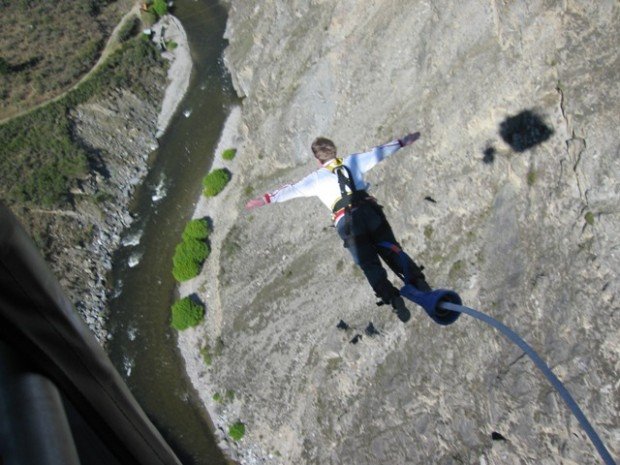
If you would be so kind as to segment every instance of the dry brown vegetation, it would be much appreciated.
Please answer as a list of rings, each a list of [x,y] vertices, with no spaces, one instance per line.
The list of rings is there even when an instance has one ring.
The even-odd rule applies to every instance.
[[[0,92],[0,120],[7,118],[61,93],[75,83],[95,64],[108,37],[124,13],[131,8],[133,0],[0,0]]]

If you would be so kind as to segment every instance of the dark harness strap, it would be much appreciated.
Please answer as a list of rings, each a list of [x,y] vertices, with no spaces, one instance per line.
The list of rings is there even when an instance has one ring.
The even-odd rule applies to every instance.
[[[340,210],[344,209],[349,205],[354,206],[365,200],[369,200],[373,198],[364,190],[359,190],[352,194],[348,193],[339,199],[334,206],[332,210],[333,213],[339,212]]]
[[[347,236],[350,236],[352,232],[352,226],[351,209],[352,203],[350,202],[357,191],[350,169],[346,165],[341,165],[334,170],[337,176],[341,193],[341,199],[336,204],[337,207],[340,202],[345,204],[337,209],[334,206],[334,212],[344,207],[345,211],[344,217],[345,225],[345,232]],[[348,194],[346,187],[348,186],[351,192]]]
[[[354,183],[351,171],[347,166],[343,165],[337,167],[334,171],[338,178],[341,195],[343,198],[356,192],[357,190]],[[347,193],[346,187],[349,187],[351,194]]]

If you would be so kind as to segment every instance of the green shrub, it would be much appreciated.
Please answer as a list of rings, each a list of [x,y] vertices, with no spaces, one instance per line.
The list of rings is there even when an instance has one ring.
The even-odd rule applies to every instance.
[[[212,170],[203,180],[203,184],[204,188],[203,192],[205,196],[209,197],[213,197],[219,194],[226,186],[230,179],[230,173],[225,169],[220,169]]]
[[[173,257],[173,268],[172,273],[175,279],[180,282],[186,281],[195,277],[200,273],[201,264],[185,256],[178,256]]]
[[[594,225],[595,219],[594,215],[591,211],[587,211],[584,217],[587,224],[591,226]]]
[[[171,40],[166,40],[165,43],[166,50],[172,51],[176,49],[178,46],[178,45],[175,41]]]
[[[530,169],[527,174],[527,183],[530,187],[534,185],[537,179],[538,175],[535,169]]]
[[[229,148],[222,153],[222,158],[229,161],[234,159],[236,155],[237,150],[234,148]]]
[[[188,222],[182,234],[183,240],[194,239],[206,239],[209,235],[211,233],[208,221],[205,219],[194,219]]]
[[[174,303],[171,309],[172,313],[172,319],[171,326],[178,330],[184,330],[190,327],[193,327],[197,325],[203,320],[205,311],[203,306],[192,301],[189,297],[186,297]]]
[[[168,6],[166,0],[154,0],[151,8],[155,13],[158,17],[160,17],[164,15],[168,12]]]
[[[202,264],[210,253],[209,246],[205,243],[198,240],[189,238],[177,245],[173,259],[173,269],[172,273],[176,280],[180,282],[188,280],[198,275]]]
[[[245,426],[241,421],[237,421],[237,422],[229,427],[229,434],[232,439],[236,441],[238,441],[242,439],[245,433]]]
[[[190,238],[180,243],[177,247],[179,254],[188,256],[190,258],[200,263],[204,261],[208,256],[210,252],[209,246],[205,242],[195,239]]]
[[[213,396],[213,400],[218,403],[222,401],[222,397],[220,393],[215,393]]]

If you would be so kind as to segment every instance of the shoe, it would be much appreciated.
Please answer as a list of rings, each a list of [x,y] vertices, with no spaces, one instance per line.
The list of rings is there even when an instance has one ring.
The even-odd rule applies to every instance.
[[[393,309],[392,310],[403,323],[406,323],[410,318],[410,312],[405,305],[403,298],[399,295],[397,295],[392,298],[390,303]]]

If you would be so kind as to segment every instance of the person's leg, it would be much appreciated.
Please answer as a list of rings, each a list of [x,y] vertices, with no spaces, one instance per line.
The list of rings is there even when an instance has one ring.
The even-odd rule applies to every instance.
[[[358,216],[356,211],[352,219],[351,224],[352,234],[346,235],[346,228],[345,219],[341,220],[337,226],[337,231],[344,243],[345,248],[349,250],[355,263],[360,266],[366,278],[377,296],[385,303],[390,303],[393,297],[399,294],[399,292],[388,279],[386,270],[384,269],[378,256],[377,249],[368,236],[365,231],[364,220],[363,216]]]
[[[373,243],[378,244],[382,242],[392,243],[394,247],[388,248],[381,246],[377,246],[377,250],[379,255],[392,270],[396,274],[404,280],[403,256],[399,254],[401,247],[395,237],[390,225],[379,206],[376,207],[381,218],[380,225],[370,232]],[[426,292],[432,290],[426,281],[421,268],[409,257],[408,258],[406,265],[409,271],[410,283],[421,291]]]

